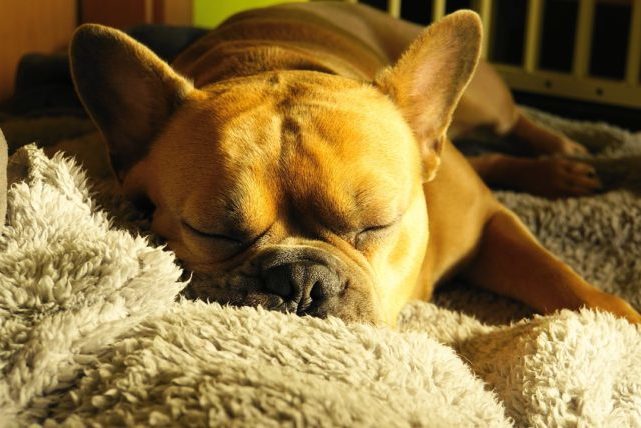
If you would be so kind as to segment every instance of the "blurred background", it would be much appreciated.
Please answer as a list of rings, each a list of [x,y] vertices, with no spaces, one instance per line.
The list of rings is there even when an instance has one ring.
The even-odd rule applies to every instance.
[[[362,2],[408,20],[424,25],[445,14],[463,8],[472,8],[481,14],[486,32],[484,56],[493,63],[511,87],[518,102],[572,118],[605,121],[635,130],[641,130],[641,0],[363,0]],[[284,2],[269,0],[0,0],[0,114],[37,115],[53,103],[72,108],[75,100],[67,100],[69,80],[64,53],[74,28],[81,23],[96,22],[127,30],[144,43],[157,41],[153,32],[168,28],[212,28],[239,10]],[[155,50],[169,61],[176,49],[191,42],[202,33],[179,31],[170,46],[156,46]],[[139,24],[152,24],[161,26],[139,32]]]

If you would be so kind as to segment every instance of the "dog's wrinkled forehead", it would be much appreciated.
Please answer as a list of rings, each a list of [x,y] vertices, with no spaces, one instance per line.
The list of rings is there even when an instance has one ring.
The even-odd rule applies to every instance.
[[[271,182],[268,176],[273,175],[280,181],[279,187],[309,185],[313,187],[320,181],[337,186],[354,182],[354,173],[357,169],[362,180],[371,180],[371,184],[381,181],[385,182],[385,188],[408,187],[420,174],[419,155],[411,131],[392,102],[370,85],[320,73],[304,72],[283,72],[225,82],[204,89],[197,98],[188,102],[177,112],[176,117],[168,126],[158,150],[174,152],[160,155],[172,161],[182,163],[191,170],[197,168],[200,176],[209,174],[214,182],[222,179],[238,182],[243,171],[250,171],[252,177]],[[175,159],[179,151],[182,161]]]

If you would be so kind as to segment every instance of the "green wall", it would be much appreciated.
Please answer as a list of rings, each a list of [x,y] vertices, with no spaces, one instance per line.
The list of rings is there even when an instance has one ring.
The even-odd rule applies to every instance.
[[[235,13],[247,9],[266,6],[280,3],[302,1],[300,0],[194,0],[193,13],[193,18],[194,25],[208,28],[216,26],[225,19]]]

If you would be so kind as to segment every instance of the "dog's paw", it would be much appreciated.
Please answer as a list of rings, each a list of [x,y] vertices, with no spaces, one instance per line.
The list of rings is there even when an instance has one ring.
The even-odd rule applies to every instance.
[[[602,189],[602,185],[593,166],[583,162],[559,157],[543,157],[535,159],[518,159],[517,163],[509,172],[508,182],[516,190],[550,198],[555,198],[585,196],[595,193]]]

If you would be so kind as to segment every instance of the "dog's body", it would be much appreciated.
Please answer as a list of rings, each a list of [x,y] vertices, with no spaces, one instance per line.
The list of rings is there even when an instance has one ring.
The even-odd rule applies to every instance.
[[[506,133],[519,118],[508,91],[484,64],[472,79],[480,45],[480,23],[472,12],[456,13],[419,34],[418,28],[361,6],[335,3],[286,5],[237,15],[190,47],[173,62],[174,71],[144,48],[117,31],[88,25],[77,32],[71,50],[73,75],[80,97],[109,143],[112,164],[130,198],[148,200],[153,206],[152,229],[164,238],[187,267],[208,280],[192,287],[193,295],[238,304],[250,304],[320,316],[335,315],[347,320],[393,323],[401,307],[410,298],[428,299],[435,285],[457,273],[474,284],[523,301],[541,312],[585,306],[605,309],[638,322],[641,318],[625,301],[596,290],[539,245],[517,218],[497,201],[467,161],[444,137],[456,107],[455,132],[485,125]],[[478,109],[479,81],[482,88],[499,94],[498,101]]]

